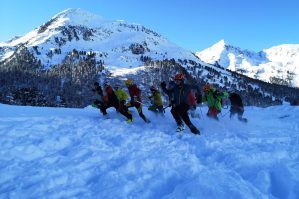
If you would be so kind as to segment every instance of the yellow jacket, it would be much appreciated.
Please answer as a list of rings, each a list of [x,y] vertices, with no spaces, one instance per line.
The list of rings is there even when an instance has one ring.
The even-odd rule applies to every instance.
[[[153,103],[157,106],[162,106],[163,105],[162,100],[162,99],[161,95],[159,91],[155,91],[151,94],[153,95],[149,97],[152,98],[153,98]]]
[[[119,101],[126,101],[128,99],[128,95],[125,91],[120,88],[119,87],[116,91],[115,89],[115,94],[117,97]]]

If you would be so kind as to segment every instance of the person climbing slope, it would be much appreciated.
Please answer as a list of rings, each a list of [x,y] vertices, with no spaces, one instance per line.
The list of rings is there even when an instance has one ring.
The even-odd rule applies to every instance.
[[[106,110],[111,107],[113,107],[120,113],[126,117],[128,122],[130,122],[132,121],[132,117],[131,113],[120,106],[120,102],[117,97],[111,86],[108,82],[105,82],[103,87],[104,87],[102,94],[103,103],[101,104],[99,104],[98,108],[100,109],[104,116],[107,115],[107,111]]]
[[[191,90],[194,89],[199,89],[194,86],[189,85],[184,83],[185,78],[184,74],[179,73],[175,75],[175,86],[169,89],[166,88],[166,83],[164,82],[161,83],[161,87],[166,94],[170,97],[171,105],[171,112],[177,124],[177,132],[184,130],[184,123],[188,126],[192,133],[196,134],[200,134],[200,132],[192,123],[188,115],[188,111],[190,107],[190,99],[193,98]]]
[[[128,89],[130,96],[131,99],[130,100],[126,105],[128,108],[131,107],[135,107],[137,110],[139,115],[146,123],[150,123],[150,120],[146,117],[145,116],[142,111],[141,91],[137,86],[138,85],[134,84],[133,84],[132,80],[129,80],[129,79],[125,81],[125,83]]]
[[[229,96],[230,104],[231,104],[230,111],[230,118],[232,118],[236,113],[238,116],[239,121],[246,122],[247,122],[247,119],[245,118],[243,118],[244,108],[241,96],[235,92],[231,92]]]
[[[222,93],[218,91],[209,84],[206,84],[203,89],[204,91],[203,102],[207,102],[208,108],[209,108],[207,114],[208,117],[213,118],[217,120],[219,119],[218,116],[218,115],[221,111],[222,107],[222,105],[221,101],[228,96],[228,93],[226,91]]]
[[[159,90],[154,86],[152,86],[150,87],[151,95],[150,94],[149,98],[151,101],[151,106],[149,106],[148,110],[155,112],[162,113],[163,115],[163,104],[161,94]]]

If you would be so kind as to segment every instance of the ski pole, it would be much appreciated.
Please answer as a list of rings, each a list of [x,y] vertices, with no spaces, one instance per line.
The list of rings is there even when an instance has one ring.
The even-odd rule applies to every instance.
[[[230,112],[230,111],[226,112],[225,114],[221,114],[222,116],[221,115],[222,118]]]
[[[137,100],[138,101],[134,101],[141,104],[142,106],[147,107],[149,106],[145,104]]]

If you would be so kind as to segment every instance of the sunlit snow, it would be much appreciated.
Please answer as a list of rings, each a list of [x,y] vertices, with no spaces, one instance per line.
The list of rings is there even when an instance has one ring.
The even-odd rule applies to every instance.
[[[267,108],[245,107],[245,116],[250,121],[246,124],[239,122],[236,118],[229,120],[228,109],[223,109],[219,121],[210,120],[205,115],[207,107],[196,108],[200,118],[192,118],[193,123],[202,131],[200,136],[193,135],[187,128],[182,134],[175,133],[176,125],[167,108],[165,117],[148,112],[144,106],[145,115],[149,117],[152,122],[146,125],[139,117],[136,111],[132,109],[134,120],[132,124],[127,124],[124,118],[112,109],[108,109],[109,118],[104,118],[97,109],[89,107],[82,109],[55,108],[0,105],[0,198],[139,198],[182,198],[209,198],[222,199],[232,198],[245,199],[269,198],[292,199],[299,198],[299,107],[292,107],[288,105],[276,106]]]

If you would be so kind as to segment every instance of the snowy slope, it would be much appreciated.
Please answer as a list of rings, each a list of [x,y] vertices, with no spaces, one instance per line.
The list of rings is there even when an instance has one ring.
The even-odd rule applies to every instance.
[[[78,51],[95,52],[97,60],[104,60],[105,64],[109,66],[127,67],[131,66],[133,67],[141,65],[140,56],[147,56],[153,59],[184,59],[199,60],[192,53],[174,44],[155,32],[139,24],[129,23],[122,20],[114,21],[105,19],[101,17],[80,9],[68,9],[54,16],[51,20],[35,29],[24,36],[13,39],[8,42],[0,43],[0,61],[7,59],[19,45],[23,44],[29,48],[37,58],[41,60],[42,64],[49,67],[55,64],[60,64],[65,57],[75,49]],[[136,48],[135,52],[132,51],[132,44]]]
[[[245,116],[250,120],[246,125],[234,119],[230,120],[225,108],[219,122],[208,119],[205,115],[206,107],[197,110],[202,119],[193,119],[194,124],[201,130],[202,135],[198,136],[193,135],[187,129],[180,137],[174,131],[176,125],[167,109],[165,117],[155,115],[145,110],[145,114],[153,121],[149,124],[145,124],[138,116],[137,112],[133,110],[134,122],[130,124],[124,123],[124,118],[112,109],[107,110],[111,119],[104,119],[97,109],[90,108],[80,109],[47,108],[0,105],[0,198],[154,198],[174,198],[178,199],[193,198],[225,199],[230,198],[246,199],[267,198],[294,199],[299,197],[299,128],[298,124],[299,108],[286,105],[266,108],[246,107]]]
[[[223,39],[211,47],[200,52],[197,52],[196,55],[203,61],[208,63],[213,64],[217,62],[223,67],[227,68],[231,70],[236,71],[253,78],[257,78],[261,80],[269,82],[271,77],[275,77],[285,79],[288,77],[288,73],[293,73],[293,79],[290,84],[299,88],[299,44],[287,44],[271,47],[273,48],[265,49],[257,53],[252,51],[247,50],[243,50],[238,47],[233,46],[225,43]]]

